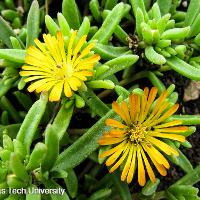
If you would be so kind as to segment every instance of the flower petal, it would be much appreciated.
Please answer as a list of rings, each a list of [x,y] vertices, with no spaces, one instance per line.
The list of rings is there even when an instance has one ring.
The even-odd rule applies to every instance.
[[[132,163],[132,161],[131,163],[134,152],[134,145],[131,145],[128,157],[125,165],[122,172],[121,176],[121,180],[124,181],[125,181],[125,180],[127,176]]]
[[[180,155],[179,154],[177,151],[167,144],[153,137],[149,136],[147,138],[150,142],[156,146],[161,150],[167,154],[168,155],[174,154],[176,156]]]
[[[114,119],[107,119],[105,122],[107,126],[110,126],[118,128],[127,128],[127,126],[118,121]]]
[[[119,143],[123,141],[125,139],[123,138],[117,138],[111,137],[113,138],[108,138],[102,137],[104,138],[100,138],[98,141],[99,144],[102,145],[107,145]]]
[[[72,96],[72,92],[70,87],[68,83],[65,81],[64,86],[64,92],[66,97],[71,97]]]
[[[182,123],[182,121],[180,120],[176,120],[169,122],[154,126],[154,128],[164,128],[174,126],[181,125]]]
[[[114,171],[120,166],[127,156],[129,152],[130,148],[131,145],[129,144],[126,149],[122,156],[115,164],[109,171],[111,173]]]
[[[142,146],[146,152],[149,156],[154,158],[158,163],[163,165],[168,169],[170,167],[169,163],[163,155],[155,148],[153,146],[149,147],[148,148],[147,144],[142,144]]]
[[[52,89],[49,96],[49,101],[56,101],[60,100],[61,95],[63,87],[64,82],[62,81],[61,81],[57,83]]]
[[[179,141],[180,142],[184,142],[185,141],[185,137],[181,135],[173,134],[161,133],[152,131],[152,132],[149,133],[150,137],[151,136],[162,138],[165,138]]]
[[[138,166],[138,182],[140,186],[144,186],[146,182],[145,170],[144,167],[141,154],[141,148],[142,147],[138,146],[137,151]]]
[[[128,172],[127,179],[127,183],[130,183],[132,181],[135,169],[136,163],[136,156],[137,150],[135,147],[133,150],[133,154],[130,167]]]
[[[112,108],[126,123],[127,125],[128,123],[128,122],[126,118],[126,114],[125,116],[124,111],[123,113],[118,103],[114,101],[112,104]]]
[[[155,175],[152,169],[146,156],[142,148],[141,149],[141,154],[145,164],[147,172],[149,176],[151,181],[154,182],[156,181]]]
[[[124,148],[124,147],[126,143],[124,140],[123,142],[113,148],[106,151],[100,154],[99,157],[102,158],[112,155],[112,154],[122,148]]]

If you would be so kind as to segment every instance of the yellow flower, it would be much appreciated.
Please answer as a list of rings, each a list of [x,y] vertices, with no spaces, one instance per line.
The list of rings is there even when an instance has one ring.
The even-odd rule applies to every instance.
[[[73,31],[68,44],[67,52],[65,52],[64,39],[60,31],[57,34],[57,38],[48,34],[43,34],[44,44],[37,39],[34,41],[37,47],[32,46],[27,49],[27,54],[25,60],[26,65],[22,66],[22,70],[20,73],[21,76],[26,76],[25,82],[35,81],[28,87],[28,91],[31,92],[35,91],[39,93],[43,91],[51,91],[49,97],[50,101],[59,101],[63,90],[66,97],[72,97],[73,91],[77,91],[81,85],[83,81],[86,81],[88,77],[93,75],[92,68],[93,70],[94,63],[100,60],[100,56],[96,54],[92,55],[90,54],[91,50],[96,44],[92,43],[84,47],[82,46],[85,44],[87,35],[84,35],[75,45],[77,31]]]
[[[167,174],[166,168],[167,170],[170,166],[168,162],[161,151],[168,155],[174,154],[172,155],[179,156],[178,152],[173,148],[161,140],[164,138],[174,140],[181,142],[185,142],[185,137],[179,134],[188,130],[188,127],[184,126],[177,126],[183,123],[179,120],[175,120],[170,122],[165,122],[165,120],[175,113],[180,105],[176,104],[169,108],[169,103],[166,98],[169,94],[165,90],[155,102],[155,99],[157,94],[157,90],[154,86],[150,91],[146,87],[142,96],[135,94],[131,94],[129,97],[129,105],[124,100],[120,106],[117,102],[113,102],[112,107],[115,112],[119,115],[123,122],[121,122],[115,119],[106,119],[106,125],[111,127],[110,131],[104,133],[103,137],[99,139],[99,145],[112,145],[112,148],[100,154],[100,158],[109,157],[106,162],[107,167],[112,165],[109,171],[111,173],[117,169],[121,164],[123,168],[121,176],[121,180],[129,183],[132,181],[136,166],[138,171],[138,181],[141,186],[145,185],[146,181],[145,170],[153,183],[155,180],[155,175],[151,166],[150,161],[161,175],[164,176]]]

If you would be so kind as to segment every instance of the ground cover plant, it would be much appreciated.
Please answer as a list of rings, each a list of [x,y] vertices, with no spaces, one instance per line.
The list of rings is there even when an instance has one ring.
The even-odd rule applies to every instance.
[[[50,0],[1,0],[0,5],[0,74],[0,195],[0,199],[15,200],[67,200],[71,199],[82,200],[157,200],[161,199],[176,200],[199,200],[200,162],[199,126],[200,120],[199,82],[200,78],[200,0],[92,0],[64,0],[60,1]]]

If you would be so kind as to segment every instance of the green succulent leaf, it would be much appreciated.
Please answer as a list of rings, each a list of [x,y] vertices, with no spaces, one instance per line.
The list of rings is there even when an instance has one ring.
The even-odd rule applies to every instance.
[[[117,26],[121,20],[123,16],[124,3],[120,3],[116,5],[108,15],[104,21],[101,27],[95,34],[92,38],[92,40],[98,40],[99,43],[103,44],[107,44],[108,42],[108,41],[115,30]]]
[[[37,1],[38,0],[34,0],[29,11],[27,19],[27,34],[26,43],[26,47],[30,47],[29,46],[34,44],[34,39],[38,38],[39,31],[40,17],[39,5]]]
[[[62,3],[62,12],[68,23],[71,29],[72,28],[76,30],[80,27],[81,19],[80,12],[77,5],[75,0],[63,0]]]
[[[145,55],[149,61],[155,64],[161,65],[166,63],[166,61],[165,57],[160,54],[156,52],[152,46],[149,46],[145,48]]]
[[[17,62],[18,63],[22,63],[22,65],[25,61],[26,50],[25,52],[25,50],[17,49],[0,49],[0,57],[1,59],[5,59],[11,61]]]
[[[199,81],[200,79],[200,70],[190,65],[184,61],[179,58],[178,58],[175,56],[174,56],[170,58],[167,58],[167,63],[171,68],[184,76],[193,80]]]

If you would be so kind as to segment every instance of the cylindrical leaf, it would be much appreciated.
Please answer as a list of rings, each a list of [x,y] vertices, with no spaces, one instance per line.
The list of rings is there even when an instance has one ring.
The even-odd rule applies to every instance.
[[[25,118],[17,135],[17,139],[22,142],[25,146],[28,154],[29,151],[31,150],[29,149],[33,139],[35,133],[42,117],[45,111],[46,106],[47,102],[48,99],[47,94],[41,94],[41,95],[40,99],[33,104]]]
[[[37,1],[38,0],[34,0],[29,11],[27,19],[27,34],[26,43],[26,47],[30,47],[29,46],[34,44],[34,39],[38,38],[39,30],[40,18],[40,14],[39,5]]]

